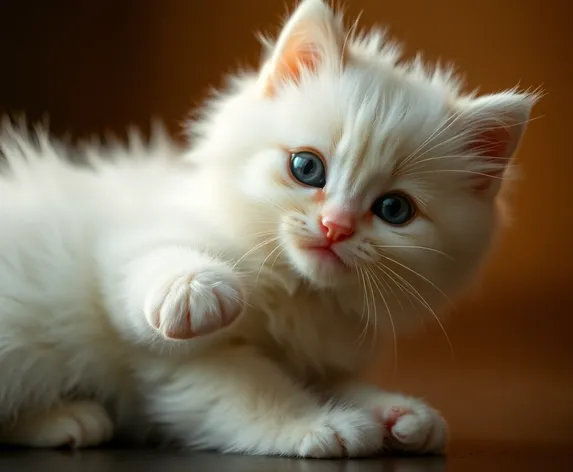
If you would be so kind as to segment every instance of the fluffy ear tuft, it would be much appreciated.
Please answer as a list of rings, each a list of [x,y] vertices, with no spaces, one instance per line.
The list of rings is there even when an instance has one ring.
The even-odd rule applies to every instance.
[[[513,91],[507,91],[495,94],[486,95],[473,99],[464,100],[458,103],[461,124],[463,128],[462,133],[468,137],[467,151],[474,155],[477,161],[473,170],[478,174],[470,180],[473,189],[481,192],[490,191],[493,195],[497,194],[504,174],[516,152],[524,134],[533,107],[540,97],[536,94],[531,93],[520,93]]]
[[[341,67],[343,60],[344,27],[341,18],[336,16],[332,9],[321,0],[302,0],[283,28],[269,58],[263,66],[259,80],[260,86],[265,96],[272,96],[283,83],[291,81],[297,82],[304,71],[315,72],[319,67],[326,66]]]

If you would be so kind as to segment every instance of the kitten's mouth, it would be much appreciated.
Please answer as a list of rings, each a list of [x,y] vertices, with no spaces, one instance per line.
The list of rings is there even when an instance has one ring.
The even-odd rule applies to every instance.
[[[342,268],[348,269],[348,266],[344,262],[333,249],[332,246],[326,245],[315,245],[313,246],[303,246],[302,249],[309,253],[313,257],[319,258],[321,262],[325,262],[327,263],[334,264]]]

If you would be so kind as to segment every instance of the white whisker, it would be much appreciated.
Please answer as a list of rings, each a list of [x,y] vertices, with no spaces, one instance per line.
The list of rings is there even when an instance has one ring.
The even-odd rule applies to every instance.
[[[412,273],[429,284],[434,288],[453,306],[454,305],[450,298],[433,282],[418,272],[388,256],[380,252],[378,254],[382,257],[393,263],[394,263]]]
[[[382,300],[385,306],[386,311],[391,325],[393,336],[394,358],[394,367],[396,373],[398,364],[398,357],[397,335],[394,321],[391,312],[390,308],[384,295],[379,285],[376,281],[380,282],[380,280],[372,270],[367,271],[374,277],[377,279],[375,280],[373,279],[374,284],[379,293]]]
[[[266,230],[268,231],[263,231],[244,235],[236,239],[251,239],[263,236],[267,236],[276,234],[276,231],[272,230]]]
[[[284,251],[286,249],[280,245],[278,246],[281,247],[281,250],[278,252],[273,261],[271,264],[271,269],[273,268],[278,259]]]
[[[275,241],[279,239],[279,237],[278,236],[273,238],[267,239],[258,244],[253,247],[237,260],[232,267],[233,269],[237,267],[239,263],[249,255],[260,248]]]
[[[369,310],[367,310],[368,302],[366,297],[365,280],[364,274],[362,269],[355,263],[355,267],[357,274],[359,274],[362,286],[363,298],[363,307],[360,318],[360,322],[364,319],[364,315],[366,311],[366,318],[364,327],[357,339],[358,343],[359,341],[358,347],[360,347],[364,341],[366,335],[368,330],[369,324]]]
[[[371,278],[370,272],[367,267],[365,269],[366,281],[367,283],[372,302],[372,309],[374,325],[371,344],[371,349],[372,349],[377,339],[377,316],[376,303],[375,296],[373,288],[373,282]]]
[[[427,174],[450,173],[456,173],[467,174],[485,177],[498,180],[505,180],[505,177],[502,175],[489,174],[482,172],[460,169],[437,169],[435,170],[421,171],[409,174],[407,175],[410,177]]]
[[[279,244],[269,253],[260,265],[255,281],[255,284],[258,284],[258,282],[261,271],[263,268],[267,260],[271,257],[273,253],[281,248],[282,244]]]
[[[409,245],[379,245],[373,244],[372,246],[376,248],[385,249],[407,249],[407,248],[424,250],[442,255],[449,258],[453,260],[453,257],[447,254],[442,251],[432,248],[423,246]]]
[[[393,291],[388,283],[382,278],[382,280],[373,270],[372,272],[373,276],[378,280],[380,284],[384,284],[389,292],[394,296],[396,300],[403,312],[405,311],[405,307],[403,306],[401,301],[397,294]],[[385,270],[383,266],[377,264],[377,268],[381,270],[385,276],[389,278],[404,294],[409,295],[400,284],[389,274]],[[408,299],[413,307],[413,303],[409,297]]]
[[[452,358],[454,357],[454,353],[453,346],[445,328],[443,324],[431,306],[424,298],[420,293],[412,284],[399,274],[395,271],[386,265],[381,263],[377,266],[384,270],[388,270],[391,272],[400,280],[405,284],[405,286],[411,290],[410,294],[425,308],[431,313],[435,320],[438,324],[445,337],[449,347]]]

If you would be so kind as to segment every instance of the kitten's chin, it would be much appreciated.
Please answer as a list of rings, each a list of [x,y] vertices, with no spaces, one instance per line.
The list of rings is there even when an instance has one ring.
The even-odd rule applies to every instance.
[[[333,252],[325,248],[296,248],[294,247],[287,251],[292,265],[296,268],[299,273],[312,284],[321,288],[331,288],[341,285],[348,277],[351,273],[350,268]]]

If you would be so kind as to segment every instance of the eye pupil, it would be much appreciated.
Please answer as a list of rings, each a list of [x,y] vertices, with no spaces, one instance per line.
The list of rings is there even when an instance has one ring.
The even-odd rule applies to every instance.
[[[392,225],[401,225],[407,222],[413,218],[415,213],[413,204],[411,202],[406,196],[398,193],[391,193],[382,196],[375,201],[371,209],[374,214],[384,221]]]
[[[400,200],[396,199],[385,199],[383,203],[386,214],[387,214],[392,217],[395,217],[400,214],[401,204]]]
[[[312,152],[306,151],[301,152],[293,153],[290,159],[290,170],[293,177],[304,185],[321,188],[326,184],[326,171],[322,159]]]
[[[316,167],[313,161],[312,160],[308,160],[304,165],[302,171],[304,175],[311,175],[314,168]]]

